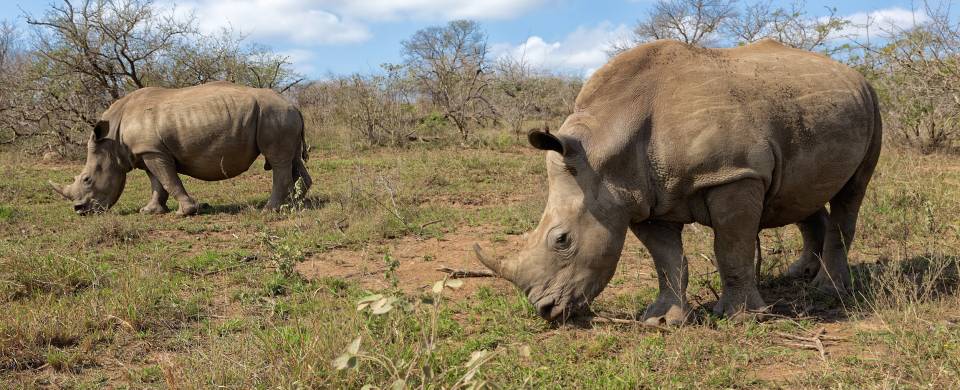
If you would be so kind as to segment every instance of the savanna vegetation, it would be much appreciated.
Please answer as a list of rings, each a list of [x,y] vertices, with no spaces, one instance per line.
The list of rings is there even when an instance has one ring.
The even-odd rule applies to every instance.
[[[517,252],[524,233],[535,226],[545,201],[546,187],[542,154],[525,146],[524,132],[531,127],[557,127],[569,112],[583,79],[533,67],[522,59],[491,58],[482,24],[464,20],[424,29],[402,41],[403,63],[383,65],[381,71],[308,80],[294,72],[289,59],[230,30],[214,36],[200,34],[195,20],[178,18],[147,0],[84,0],[54,4],[43,15],[25,15],[26,25],[0,25],[0,345],[0,387],[261,388],[428,388],[679,388],[954,388],[960,383],[960,160],[955,155],[960,135],[960,27],[945,3],[922,6],[925,19],[915,27],[872,26],[873,38],[844,38],[852,23],[828,10],[828,16],[807,14],[802,4],[784,8],[761,2],[661,0],[638,20],[634,35],[613,45],[614,52],[651,39],[672,38],[699,45],[731,46],[768,38],[830,55],[862,71],[880,91],[888,140],[860,217],[857,240],[851,254],[854,292],[845,298],[826,295],[779,275],[800,252],[802,241],[794,226],[763,231],[761,291],[772,313],[760,322],[733,323],[709,314],[721,282],[713,264],[711,229],[693,226],[684,232],[684,246],[691,263],[689,296],[696,309],[691,324],[674,328],[643,327],[634,322],[656,295],[656,276],[646,249],[630,237],[614,279],[592,308],[607,321],[546,324],[510,283],[490,278],[455,279],[436,269],[481,270],[470,249],[476,241],[500,257]],[[138,215],[151,190],[145,174],[133,173],[121,201],[108,213],[80,219],[45,183],[66,182],[78,171],[91,124],[111,101],[143,86],[185,86],[221,79],[281,91],[304,111],[312,157],[307,166],[315,180],[311,194],[278,213],[262,213],[270,174],[256,168],[234,180],[207,183],[185,178],[185,185],[206,206],[196,217]]]

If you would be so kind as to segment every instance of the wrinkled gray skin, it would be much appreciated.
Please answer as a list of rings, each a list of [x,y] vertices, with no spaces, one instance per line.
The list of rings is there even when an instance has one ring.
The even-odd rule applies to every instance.
[[[136,168],[145,170],[151,181],[152,198],[140,213],[151,214],[169,212],[166,204],[169,196],[173,195],[179,203],[178,215],[190,215],[198,212],[199,204],[185,190],[177,173],[208,181],[229,179],[245,172],[261,153],[266,157],[266,169],[273,169],[273,189],[265,209],[277,209],[288,197],[296,180],[302,178],[307,191],[312,181],[303,163],[307,157],[303,134],[303,119],[298,109],[271,90],[249,88],[225,82],[216,82],[180,89],[142,88],[115,102],[102,116],[89,139],[86,166],[71,185],[62,186],[50,182],[54,190],[72,203],[75,211],[82,215],[106,210],[117,202],[125,186],[127,173]]]
[[[701,49],[670,41],[656,41],[618,55],[591,77],[577,98],[575,110],[556,133],[532,131],[528,140],[535,147],[546,151],[549,192],[546,208],[538,226],[517,258],[502,260],[481,257],[481,261],[522,290],[544,319],[561,320],[584,309],[604,288],[614,273],[629,228],[650,251],[659,277],[659,295],[643,316],[651,324],[682,324],[689,312],[686,297],[687,261],[683,253],[681,234],[684,224],[697,223],[712,227],[715,234],[714,249],[723,289],[715,313],[736,317],[765,307],[756,285],[754,251],[758,230],[797,223],[804,238],[804,251],[787,273],[797,277],[813,277],[814,286],[838,293],[846,292],[850,282],[846,253],[853,240],[859,208],[881,150],[881,123],[875,93],[858,73],[825,57],[768,41],[733,49]]]

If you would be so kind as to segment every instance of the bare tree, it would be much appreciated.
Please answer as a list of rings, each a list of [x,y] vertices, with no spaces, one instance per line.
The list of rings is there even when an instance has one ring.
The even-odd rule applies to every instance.
[[[298,74],[291,68],[292,64],[288,56],[279,54],[264,46],[255,44],[247,46],[246,50],[240,51],[238,62],[243,64],[242,69],[238,72],[239,76],[237,82],[259,88],[273,89],[283,93],[303,81],[304,77]]]
[[[289,57],[275,52],[266,46],[246,43],[246,35],[229,28],[225,28],[216,34],[196,37],[176,47],[167,55],[162,64],[166,68],[162,73],[166,78],[162,84],[171,87],[180,87],[205,83],[210,81],[223,80],[260,88],[269,88],[284,93],[303,81],[304,77],[294,71]]]
[[[175,17],[172,12],[164,15],[157,12],[152,0],[84,0],[76,5],[69,0],[64,0],[63,4],[51,6],[42,18],[36,18],[27,14],[27,23],[41,28],[37,35],[37,53],[66,70],[75,73],[90,81],[113,99],[121,97],[126,91],[141,88],[148,84],[152,66],[161,62],[160,57],[196,30],[192,19],[182,20]]]
[[[470,137],[472,124],[481,122],[489,111],[490,105],[483,95],[489,84],[489,78],[487,74],[487,47],[486,36],[477,22],[465,20],[450,21],[446,26],[431,27],[417,31],[410,39],[402,42],[405,65],[425,94],[443,111],[445,116],[454,123],[464,141]]]
[[[801,0],[784,7],[775,7],[770,0],[748,3],[739,10],[735,0],[658,0],[647,17],[637,23],[632,37],[626,41],[612,42],[613,49],[610,54],[616,54],[640,43],[658,39],[673,39],[701,46],[719,46],[751,43],[766,38],[772,38],[790,46],[807,50],[818,50],[832,55],[843,47],[830,43],[850,22],[836,15],[836,8],[827,8],[828,14],[824,16],[812,16],[807,13],[805,3]]]
[[[653,6],[646,19],[640,20],[634,28],[634,35],[635,43],[661,39],[673,39],[695,45],[708,46],[716,43],[715,34],[724,22],[736,15],[735,0],[658,0]]]
[[[838,38],[838,35],[850,22],[836,15],[836,8],[827,8],[828,16],[809,16],[803,1],[794,2],[787,8],[773,8],[771,1],[754,3],[746,6],[743,11],[724,22],[724,29],[737,44],[744,44],[767,38],[772,38],[792,47],[813,51],[818,50],[834,54],[838,47],[829,45],[831,38]]]
[[[539,94],[537,90],[538,85],[533,78],[533,69],[522,59],[517,59],[510,57],[505,57],[498,60],[496,66],[496,78],[494,82],[496,94],[493,99],[498,114],[511,131],[519,138],[525,121],[538,109],[535,103]]]
[[[168,60],[165,64],[167,68],[164,72],[167,78],[162,84],[169,87],[180,87],[201,84],[213,81],[222,80],[237,82],[237,74],[242,72],[244,68],[244,60],[241,54],[244,50],[244,36],[231,28],[223,28],[216,34],[197,37],[173,49]]]
[[[500,120],[519,138],[530,121],[536,121],[537,126],[543,125],[556,128],[560,120],[572,113],[575,99],[584,81],[579,77],[565,77],[534,68],[522,58],[505,57],[497,60],[492,85],[491,102],[494,106]]]

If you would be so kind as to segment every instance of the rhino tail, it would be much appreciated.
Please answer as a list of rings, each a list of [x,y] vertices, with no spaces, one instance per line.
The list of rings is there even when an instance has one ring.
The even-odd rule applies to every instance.
[[[756,283],[760,284],[760,277],[762,269],[762,260],[763,262],[762,251],[760,233],[758,232],[755,242],[755,273]]]
[[[310,148],[305,141],[305,122],[302,113],[298,110],[296,111],[300,117],[301,125],[301,158],[304,162],[309,160],[309,152]]]

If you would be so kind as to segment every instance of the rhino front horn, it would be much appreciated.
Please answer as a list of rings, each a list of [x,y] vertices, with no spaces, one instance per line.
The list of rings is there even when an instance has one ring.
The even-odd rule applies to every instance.
[[[51,188],[57,193],[67,200],[71,200],[71,199],[66,193],[64,187],[53,182],[48,180],[48,183]]]
[[[473,247],[474,253],[477,258],[480,262],[499,276],[503,277],[502,269],[502,265],[501,261],[497,259],[493,259],[489,257],[484,254],[482,249],[479,244],[475,243]]]

